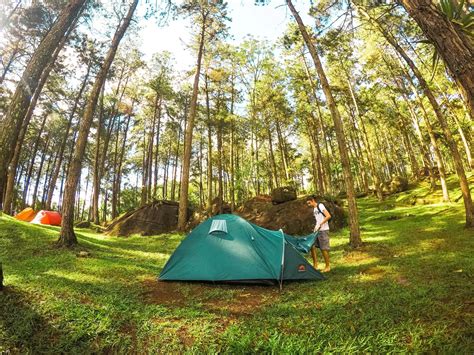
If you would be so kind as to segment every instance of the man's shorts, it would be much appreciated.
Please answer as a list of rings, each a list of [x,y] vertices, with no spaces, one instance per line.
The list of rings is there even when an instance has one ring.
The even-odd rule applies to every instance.
[[[321,230],[323,231],[319,231],[319,234],[317,240],[315,244],[316,247],[322,250],[328,250],[330,249],[329,236],[329,230]]]

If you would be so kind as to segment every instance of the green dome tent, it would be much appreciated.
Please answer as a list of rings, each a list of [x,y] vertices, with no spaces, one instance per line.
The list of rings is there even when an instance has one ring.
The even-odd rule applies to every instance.
[[[229,214],[222,214],[211,218],[198,225],[181,243],[167,262],[159,277],[160,280],[193,281],[260,281],[273,280],[278,282],[282,285],[283,280],[323,280],[324,276],[310,265],[302,255],[295,249],[293,237],[287,236],[281,231],[274,231],[265,229],[251,223],[238,216]]]

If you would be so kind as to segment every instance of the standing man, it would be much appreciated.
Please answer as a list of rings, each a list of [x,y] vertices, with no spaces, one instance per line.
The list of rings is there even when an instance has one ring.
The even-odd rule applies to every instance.
[[[311,253],[313,260],[313,265],[316,270],[317,266],[317,255],[316,248],[319,248],[321,250],[323,257],[325,261],[325,267],[321,272],[326,272],[330,271],[329,248],[330,250],[329,241],[329,226],[328,222],[331,217],[330,213],[326,208],[323,203],[318,203],[317,198],[314,194],[307,199],[307,205],[313,208],[313,212],[316,220],[316,224],[314,230],[315,233],[319,231],[318,237],[315,243],[311,249]]]

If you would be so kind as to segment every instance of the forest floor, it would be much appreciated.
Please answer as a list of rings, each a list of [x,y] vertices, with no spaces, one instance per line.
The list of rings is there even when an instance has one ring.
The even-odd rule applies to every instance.
[[[83,229],[77,230],[80,246],[74,252],[53,247],[59,228],[38,226],[20,222],[6,216],[0,217],[0,259],[3,263],[6,287],[0,294],[0,353],[109,352],[139,353],[172,352],[266,352],[289,353],[326,352],[425,352],[474,353],[474,233],[463,228],[464,220],[462,200],[450,203],[439,203],[440,193],[429,193],[427,184],[423,183],[404,193],[393,195],[381,203],[372,198],[358,199],[364,245],[358,251],[348,248],[348,230],[331,234],[333,268],[326,281],[287,283],[281,292],[273,286],[238,286],[195,283],[160,283],[156,278],[170,255],[184,236],[177,234],[125,238],[109,237]],[[450,183],[453,201],[461,195],[452,177]],[[76,257],[79,249],[90,252],[89,257]]]

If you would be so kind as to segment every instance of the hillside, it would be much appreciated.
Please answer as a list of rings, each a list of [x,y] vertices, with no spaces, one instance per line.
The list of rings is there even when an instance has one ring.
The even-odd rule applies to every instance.
[[[84,229],[77,229],[80,246],[74,251],[58,249],[52,246],[58,235],[58,228],[38,226],[20,222],[4,215],[0,219],[0,257],[5,275],[5,289],[0,294],[0,352],[9,350],[14,353],[37,352],[175,352],[189,351],[202,352],[279,352],[294,353],[317,352],[427,352],[472,353],[474,349],[473,332],[473,232],[464,229],[462,200],[447,204],[437,203],[439,195],[430,193],[425,182],[404,193],[391,196],[381,204],[373,198],[358,199],[364,245],[358,251],[347,248],[347,229],[333,234],[331,254],[333,269],[324,282],[287,283],[280,293],[277,287],[257,286],[214,285],[195,283],[157,283],[156,278],[167,259],[184,236],[177,234],[166,234],[157,236],[121,238],[106,236]],[[452,178],[450,184],[452,197],[457,198],[460,194]],[[89,257],[75,256],[80,250],[89,251]]]

